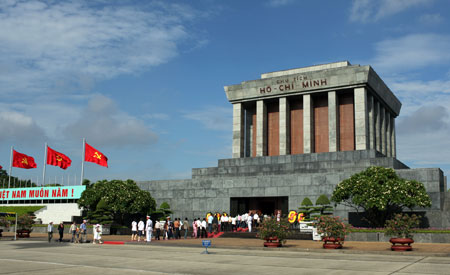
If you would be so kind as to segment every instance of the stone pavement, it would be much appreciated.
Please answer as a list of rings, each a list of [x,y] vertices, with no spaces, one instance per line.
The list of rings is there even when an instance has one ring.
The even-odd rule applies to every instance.
[[[4,238],[0,243],[0,274],[97,274],[101,273],[114,274],[133,274],[137,272],[145,274],[301,274],[450,274],[450,258],[434,255],[425,251],[408,254],[400,254],[385,250],[381,251],[376,254],[350,248],[338,251],[334,251],[311,248],[309,252],[306,248],[301,249],[293,245],[279,250],[261,249],[261,240],[241,240],[240,246],[225,246],[222,242],[238,244],[240,239],[212,239],[213,247],[208,250],[212,253],[208,255],[200,254],[204,250],[201,246],[201,240],[162,241],[149,244],[137,243],[122,245],[103,245],[58,243],[54,242],[50,244],[41,238],[34,238],[27,240],[9,241]],[[241,246],[247,241],[259,241],[259,246]],[[320,243],[312,243],[320,247]],[[345,243],[351,247],[355,246]]]

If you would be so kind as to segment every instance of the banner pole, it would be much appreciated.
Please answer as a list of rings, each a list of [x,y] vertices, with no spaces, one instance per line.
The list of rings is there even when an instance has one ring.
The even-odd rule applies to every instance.
[[[84,167],[85,151],[85,138],[83,138],[83,144],[82,159],[81,174],[80,185],[83,185],[84,171]]]
[[[10,188],[11,180],[12,165],[13,155],[13,146],[11,146],[10,162],[9,173],[8,188],[8,189]]]
[[[44,161],[43,170],[43,181],[42,181],[45,186],[45,176],[46,172],[47,156],[48,145],[49,144],[45,143]]]

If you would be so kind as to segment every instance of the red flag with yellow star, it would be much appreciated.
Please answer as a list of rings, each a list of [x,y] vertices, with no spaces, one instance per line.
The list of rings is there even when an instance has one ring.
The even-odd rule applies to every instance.
[[[14,150],[13,151],[13,167],[28,169],[36,168],[37,166],[35,162],[33,157],[20,153]]]
[[[85,144],[85,161],[90,162],[92,162],[105,167],[108,167],[107,160],[108,162],[108,158],[102,153],[93,147],[86,143]]]
[[[47,147],[47,164],[57,166],[63,169],[67,169],[71,164],[71,159],[65,155],[52,149],[49,147]]]

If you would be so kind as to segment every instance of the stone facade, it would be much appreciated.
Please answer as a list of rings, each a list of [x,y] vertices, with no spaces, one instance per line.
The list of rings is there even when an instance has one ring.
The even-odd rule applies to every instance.
[[[260,79],[225,87],[228,99],[233,105],[233,136],[232,159],[219,159],[217,167],[192,169],[192,179],[137,182],[141,189],[150,191],[158,205],[165,201],[169,203],[176,217],[192,219],[202,217],[209,211],[236,213],[233,202],[241,198],[283,198],[287,203],[285,211],[298,209],[303,199],[308,196],[313,202],[322,194],[330,196],[339,182],[371,166],[381,166],[395,169],[399,176],[411,180],[418,180],[424,184],[432,200],[432,208],[426,209],[430,227],[450,227],[446,197],[447,189],[445,177],[439,168],[426,168],[410,169],[396,158],[395,119],[400,113],[401,103],[378,76],[370,66],[351,65],[347,61],[327,64],[277,72],[262,74]],[[353,210],[339,205],[335,210],[335,215],[346,216]]]
[[[151,181],[137,183],[141,188],[149,191],[156,200],[158,205],[165,201],[170,204],[176,217],[186,217],[190,219],[204,216],[207,211],[220,211],[230,212],[230,199],[234,197],[275,197],[288,196],[288,210],[298,210],[301,202],[305,197],[309,197],[313,202],[322,194],[330,196],[337,184],[350,176],[371,166],[378,166],[394,168],[399,176],[411,180],[417,180],[423,182],[432,200],[433,206],[427,210],[431,226],[438,227],[446,227],[450,226],[449,218],[443,219],[441,215],[444,208],[445,194],[447,188],[442,171],[437,168],[426,168],[410,169],[395,158],[385,157],[380,153],[374,150],[303,154],[280,156],[231,159],[223,159],[218,161],[218,167],[192,169],[192,179]],[[348,212],[353,210],[339,205],[335,210],[336,215],[347,216]]]

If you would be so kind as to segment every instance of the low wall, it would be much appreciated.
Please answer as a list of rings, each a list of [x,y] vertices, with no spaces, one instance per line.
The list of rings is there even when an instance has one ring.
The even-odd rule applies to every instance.
[[[385,234],[380,232],[363,233],[361,232],[352,232],[346,237],[345,241],[358,241],[381,242],[389,242],[390,236],[385,236]],[[414,233],[413,236],[414,242],[419,243],[450,243],[450,233]]]

